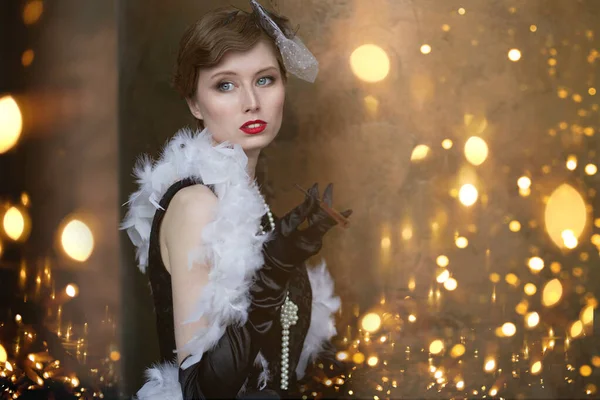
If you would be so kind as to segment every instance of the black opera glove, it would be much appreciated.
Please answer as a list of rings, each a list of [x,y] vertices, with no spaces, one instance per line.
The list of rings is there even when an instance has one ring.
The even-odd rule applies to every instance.
[[[317,254],[322,247],[323,236],[338,223],[320,207],[318,201],[319,195],[318,184],[316,183],[308,190],[309,196],[305,196],[305,201],[293,209],[281,219],[276,220],[273,238],[264,244],[263,251],[265,262],[265,267],[279,269],[282,276],[291,272],[294,266],[302,264],[311,257]],[[323,195],[322,201],[332,208],[333,194],[333,184],[330,183],[326,188]],[[299,231],[298,227],[306,220],[308,223],[308,227]],[[352,213],[352,209],[341,212],[344,217],[349,217]]]

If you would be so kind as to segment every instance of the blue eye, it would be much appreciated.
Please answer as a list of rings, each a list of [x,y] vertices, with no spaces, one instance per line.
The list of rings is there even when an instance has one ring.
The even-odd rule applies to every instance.
[[[222,82],[217,85],[217,89],[224,92],[231,91],[233,88],[233,83],[229,82]],[[231,86],[226,86],[226,85],[230,85]]]
[[[274,77],[270,76],[265,76],[267,77],[263,77],[259,78],[257,82],[259,86],[265,86],[269,84],[270,83],[274,82]]]

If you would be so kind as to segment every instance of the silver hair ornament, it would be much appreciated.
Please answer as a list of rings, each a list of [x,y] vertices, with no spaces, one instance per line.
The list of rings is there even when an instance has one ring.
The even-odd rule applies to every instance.
[[[302,79],[312,83],[314,82],[318,73],[318,62],[312,53],[306,47],[300,39],[296,35],[291,39],[286,36],[279,27],[268,15],[263,7],[256,0],[249,0],[252,7],[264,23],[263,26],[274,39],[282,57],[284,65],[288,72]]]

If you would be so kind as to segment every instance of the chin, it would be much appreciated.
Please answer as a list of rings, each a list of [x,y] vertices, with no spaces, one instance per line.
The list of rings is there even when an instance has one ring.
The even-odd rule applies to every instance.
[[[248,135],[240,139],[239,143],[245,151],[252,151],[261,150],[267,147],[274,140],[276,136],[269,134],[264,135],[262,134],[252,136]]]

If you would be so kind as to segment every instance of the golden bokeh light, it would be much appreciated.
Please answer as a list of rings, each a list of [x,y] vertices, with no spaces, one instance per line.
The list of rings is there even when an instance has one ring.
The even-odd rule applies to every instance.
[[[83,262],[87,260],[92,254],[94,246],[94,240],[93,235],[89,227],[83,222],[77,219],[73,219],[65,225],[62,231],[61,238],[61,242],[63,249],[67,255],[76,261]]]
[[[468,245],[468,239],[464,237],[457,237],[455,241],[456,246],[461,249],[463,249],[467,247]]]
[[[530,178],[526,176],[523,176],[519,178],[517,182],[518,187],[522,189],[526,189],[530,188],[531,184],[531,180]]]
[[[527,313],[529,306],[528,302],[525,300],[524,300],[520,302],[515,306],[515,312],[520,315],[524,315]]]
[[[429,352],[433,354],[440,354],[444,349],[444,345],[442,341],[438,339],[432,341],[429,347]]]
[[[349,355],[348,352],[344,351],[339,351],[336,355],[336,359],[340,361],[346,361],[349,359]]]
[[[504,336],[509,337],[514,336],[514,335],[516,332],[516,325],[510,322],[507,322],[502,325],[501,329]]]
[[[499,282],[501,278],[499,274],[497,273],[491,273],[489,277],[490,281],[494,283],[498,283]]]
[[[436,278],[436,281],[439,283],[443,283],[447,281],[449,279],[450,275],[449,271],[446,269],[445,269],[439,273]]]
[[[444,149],[448,150],[452,148],[453,144],[452,140],[450,139],[444,139],[441,144]]]
[[[484,370],[487,372],[492,372],[496,370],[496,362],[494,358],[487,358],[484,365]]]
[[[587,217],[586,205],[584,200],[577,190],[568,184],[563,184],[555,189],[548,199],[545,210],[545,222],[546,230],[554,243],[560,248],[572,248],[574,243],[584,230]]]
[[[588,93],[591,97],[592,96],[596,95],[597,92],[595,88],[592,87],[588,89]]]
[[[509,60],[516,62],[520,60],[522,55],[520,50],[515,48],[509,50],[508,55]]]
[[[591,163],[585,166],[584,170],[586,174],[591,176],[596,174],[598,170],[597,166],[595,164],[591,164]]]
[[[563,292],[563,288],[561,282],[557,279],[553,279],[547,283],[544,287],[542,294],[542,304],[547,307],[551,307],[556,305],[561,300]]]
[[[43,12],[43,2],[40,0],[29,0],[26,4],[23,10],[23,20],[26,25],[30,25],[36,23],[40,18]]]
[[[384,236],[381,240],[380,245],[382,250],[383,249],[389,249],[391,246],[391,240],[389,236]]]
[[[364,353],[358,352],[354,354],[352,358],[352,362],[356,364],[360,364],[364,363],[365,359]]]
[[[426,145],[420,144],[422,145],[417,145],[413,150],[411,154],[411,161],[419,161],[425,159],[428,155],[430,151],[430,148]]]
[[[459,380],[456,384],[456,388],[459,390],[465,389],[464,388],[465,384],[463,380]]]
[[[437,265],[444,268],[448,266],[449,264],[449,260],[447,256],[443,255],[439,255],[436,260]]]
[[[542,370],[542,363],[541,361],[537,361],[533,363],[531,367],[531,374],[536,375],[538,375]]]
[[[581,321],[584,325],[590,325],[595,322],[594,321],[594,310],[595,308],[593,304],[587,304],[582,310],[579,317]]]
[[[77,285],[73,284],[68,284],[65,289],[65,293],[70,297],[73,298],[77,296],[79,292]]]
[[[381,326],[381,318],[378,314],[374,313],[367,313],[362,319],[361,324],[363,329],[368,332],[372,333],[378,331]]]
[[[466,141],[464,148],[464,153],[467,160],[472,164],[476,166],[480,165],[487,159],[489,150],[486,142],[481,138],[476,136],[472,136]]]
[[[536,256],[529,259],[528,264],[528,265],[530,269],[533,273],[537,273],[541,271],[544,267],[544,262],[541,258]]]
[[[585,377],[589,377],[592,373],[592,368],[588,365],[582,365],[579,370],[581,376]]]
[[[5,153],[16,145],[22,132],[23,122],[21,111],[16,101],[10,96],[5,96],[0,98],[0,154]]]
[[[533,24],[531,25],[530,26],[530,31],[532,32],[536,32],[537,30],[537,26]]]
[[[512,286],[517,286],[519,283],[520,282],[518,277],[517,275],[513,273],[510,273],[505,276],[505,281]]]
[[[370,114],[372,115],[376,115],[379,108],[379,101],[376,97],[371,95],[368,95],[363,99],[365,107]]]
[[[432,49],[430,45],[428,44],[423,44],[420,48],[421,53],[426,55],[431,53]]]
[[[16,207],[11,207],[5,212],[3,219],[3,228],[7,236],[12,240],[17,241],[23,238],[25,233],[26,225],[26,218],[22,211]]]
[[[413,323],[416,322],[416,318],[417,319],[415,315],[411,314],[408,317],[409,322]]]
[[[5,349],[1,344],[0,347],[0,363],[5,363],[7,360],[7,353]]]
[[[572,338],[576,338],[582,335],[583,333],[583,325],[582,321],[578,320],[571,324],[569,331],[569,333]]]
[[[456,279],[452,278],[450,278],[444,282],[444,288],[449,291],[453,291],[457,288],[458,284]]]
[[[478,196],[478,192],[475,186],[471,184],[464,184],[459,191],[459,199],[462,204],[466,206],[472,206],[477,200]]]
[[[535,284],[531,283],[528,283],[524,285],[524,291],[526,295],[532,296],[537,292],[537,288]]]
[[[119,361],[121,357],[120,353],[118,351],[114,350],[110,352],[110,359],[115,362]]]
[[[540,321],[540,317],[538,313],[536,312],[529,312],[525,317],[526,326],[529,328],[533,328],[537,326],[538,325]]]
[[[572,171],[576,169],[577,167],[577,160],[576,156],[572,155],[569,155],[566,162],[566,168]]]
[[[389,73],[390,67],[390,61],[386,52],[380,47],[373,44],[366,44],[359,47],[353,51],[350,57],[350,64],[352,72],[361,80],[372,83],[381,81],[386,78]]]
[[[21,62],[24,67],[27,67],[31,65],[34,59],[34,51],[30,49],[24,51],[21,57]]]
[[[457,344],[453,346],[450,352],[451,357],[456,358],[460,357],[465,354],[466,350],[465,346],[462,344]]]
[[[457,11],[459,15],[465,15],[466,13],[466,9],[462,7],[457,10]]]
[[[378,365],[379,360],[377,356],[372,356],[368,358],[367,363],[369,366],[374,367]]]

